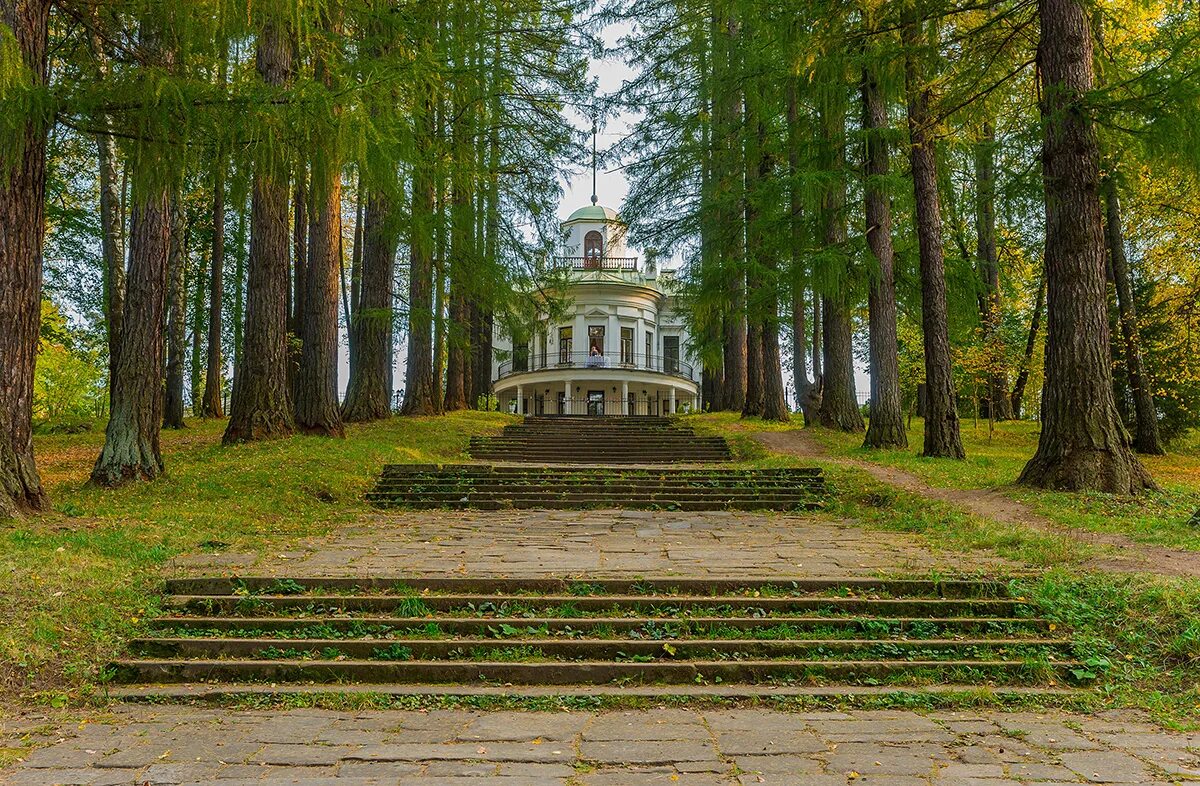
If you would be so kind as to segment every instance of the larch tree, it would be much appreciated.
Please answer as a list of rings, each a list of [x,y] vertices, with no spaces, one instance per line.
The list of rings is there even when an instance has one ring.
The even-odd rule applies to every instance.
[[[45,151],[50,119],[43,91],[47,80],[47,55],[50,0],[3,0],[0,4],[0,21],[13,33],[15,63],[0,55],[0,72],[9,87],[0,128],[0,259],[0,322],[6,326],[0,333],[0,454],[0,518],[19,512],[44,509],[47,501],[34,459],[32,436],[32,411],[35,363],[41,316],[42,251],[45,223]]]
[[[869,64],[863,71],[861,90],[865,138],[865,214],[867,243],[879,269],[872,278],[869,296],[869,359],[871,387],[869,420],[863,446],[874,448],[908,447],[900,397],[896,300],[890,198],[885,190],[889,169],[889,155],[887,141],[883,135],[888,126],[887,109],[878,80]]]
[[[931,86],[924,80],[919,61],[923,34],[920,21],[905,25],[904,36],[908,48],[905,64],[905,80],[907,97],[911,172],[915,197],[915,214],[920,260],[922,327],[925,355],[926,391],[923,456],[961,458],[965,456],[960,435],[955,388],[952,375],[944,265],[943,231],[936,159]]]
[[[1099,150],[1087,97],[1094,86],[1093,39],[1087,10],[1079,0],[1038,0],[1038,12],[1041,28],[1037,51],[1041,77],[1040,109],[1044,127],[1042,158],[1046,213],[1045,261],[1047,300],[1047,331],[1041,413],[1042,425],[1036,453],[1022,470],[1020,484],[1064,490],[1093,490],[1129,494],[1155,487],[1152,479],[1131,450],[1129,436],[1119,419],[1113,395],[1105,283],[1105,243],[1101,216]]]
[[[286,436],[293,434],[295,427],[288,377],[287,309],[289,278],[289,167],[286,151],[280,149],[278,140],[262,139],[263,148],[255,164],[252,182],[249,263],[245,310],[244,346],[234,379],[228,424],[222,441],[228,444]],[[292,72],[292,44],[289,32],[277,20],[266,19],[257,34],[256,71],[264,86],[281,90],[288,82]]]

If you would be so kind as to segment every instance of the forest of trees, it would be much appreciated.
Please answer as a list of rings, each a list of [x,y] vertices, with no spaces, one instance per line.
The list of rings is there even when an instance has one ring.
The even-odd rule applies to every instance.
[[[866,447],[902,447],[913,412],[924,417],[924,456],[963,457],[959,416],[1041,418],[1040,446],[1020,479],[1028,485],[1132,493],[1153,485],[1134,452],[1153,453],[1195,424],[1200,406],[1200,20],[1186,0],[988,0],[909,0],[903,3],[632,0],[602,8],[582,0],[86,0],[0,0],[0,515],[47,506],[31,442],[35,421],[91,414],[108,424],[91,479],[106,486],[161,475],[160,429],[184,427],[184,415],[227,419],[226,445],[302,433],[339,437],[345,423],[489,405],[493,331],[526,332],[542,306],[563,173],[583,160],[587,136],[570,117],[635,113],[634,129],[605,154],[624,167],[632,189],[623,211],[638,242],[684,259],[684,296],[709,408],[786,421],[794,404],[808,424],[864,433]],[[629,30],[616,49],[638,72],[616,95],[598,96],[587,69],[610,22]],[[857,351],[870,369],[869,419],[853,386]],[[405,369],[402,400],[391,389],[398,351]],[[350,377],[337,379],[344,335]]]

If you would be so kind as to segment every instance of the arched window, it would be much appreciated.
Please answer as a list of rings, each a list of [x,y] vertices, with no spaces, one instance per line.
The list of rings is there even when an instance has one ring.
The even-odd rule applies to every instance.
[[[584,249],[585,267],[593,268],[597,268],[601,266],[601,260],[603,256],[603,239],[600,232],[594,230],[589,232],[585,235],[584,242]]]

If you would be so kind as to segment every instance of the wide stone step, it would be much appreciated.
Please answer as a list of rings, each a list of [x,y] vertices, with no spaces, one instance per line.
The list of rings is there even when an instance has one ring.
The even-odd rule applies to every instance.
[[[823,637],[836,633],[884,641],[908,635],[918,638],[942,636],[969,636],[1038,637],[1050,631],[1051,622],[1043,618],[975,617],[802,617],[695,616],[665,621],[660,617],[517,617],[499,616],[477,617],[352,617],[317,614],[302,617],[220,616],[159,617],[150,621],[149,628],[164,635],[212,636],[221,635],[240,636],[276,634],[281,638],[302,640],[320,636],[416,638],[427,637],[434,632],[448,636],[489,637],[502,641],[510,635],[577,636],[626,635],[633,632],[670,641],[736,630],[747,636]]]
[[[165,610],[111,667],[116,684],[161,686],[115,689],[116,694],[134,698],[194,696],[198,685],[321,687],[329,693],[379,685],[384,692],[465,695],[502,688],[510,694],[577,695],[642,686],[645,695],[719,687],[724,693],[699,691],[698,695],[772,695],[772,691],[871,685],[886,691],[947,684],[1056,690],[1087,670],[1074,661],[1074,644],[1022,597],[1012,597],[1006,580],[966,577],[753,578],[747,581],[707,578],[540,578],[381,575],[369,577],[214,576],[171,579],[161,606]],[[234,695],[243,688],[205,689],[215,695]]]
[[[309,639],[285,642],[269,638],[185,638],[138,638],[128,644],[131,654],[142,658],[211,660],[220,658],[267,659],[302,657],[323,660],[346,658],[362,660],[500,660],[515,653],[531,659],[572,660],[601,659],[618,661],[647,660],[777,659],[781,658],[822,660],[829,657],[852,658],[983,659],[1060,656],[1071,644],[1065,639],[1030,639],[984,638],[900,640],[843,639],[779,640],[747,639],[684,639],[667,641],[639,639],[458,638],[454,639]]]
[[[850,680],[881,679],[904,675],[913,680],[971,679],[981,681],[1005,681],[1063,679],[1077,662],[1039,662],[1022,659],[960,660],[743,660],[697,660],[682,662],[629,663],[605,661],[534,662],[483,661],[239,660],[122,659],[110,664],[116,679],[122,682],[164,683],[226,681],[398,683],[502,683],[518,685],[560,685],[622,682],[671,684],[705,682],[771,683],[782,684],[828,679]]]
[[[426,593],[523,594],[537,593],[578,596],[607,594],[667,597],[698,595],[788,596],[821,593],[844,595],[900,595],[930,597],[1009,597],[1009,585],[1005,581],[983,578],[911,578],[788,576],[764,578],[731,579],[707,577],[643,577],[635,578],[590,577],[581,580],[552,577],[515,578],[496,576],[461,577],[457,576],[396,574],[365,576],[290,576],[284,579],[274,576],[213,576],[167,578],[165,586],[167,594],[226,595],[236,592],[288,594],[279,588],[286,587],[293,593],[312,592],[390,591],[408,595]]]
[[[672,501],[637,500],[614,502],[610,499],[589,503],[572,500],[541,499],[525,500],[501,500],[493,499],[447,501],[441,500],[393,500],[385,496],[374,497],[368,494],[368,500],[377,507],[388,508],[396,507],[413,510],[435,510],[439,509],[488,511],[525,510],[668,510],[684,512],[721,511],[739,511],[743,512],[766,511],[798,512],[818,510],[822,507],[820,501],[812,500],[792,503],[766,500],[743,501],[733,500],[713,500],[682,502]]]
[[[636,467],[526,467],[506,465],[458,464],[454,465],[384,465],[382,477],[482,477],[560,479],[566,480],[574,478],[593,479],[624,479],[628,480],[653,479],[691,480],[760,479],[823,478],[822,470],[815,468],[746,469],[735,470],[710,468],[673,468],[668,470]]]
[[[799,614],[817,612],[832,614],[866,614],[883,616],[1018,616],[1028,610],[1024,603],[1011,599],[953,598],[902,598],[812,597],[680,596],[604,595],[600,596],[542,595],[523,597],[479,594],[399,595],[282,595],[261,594],[257,595],[175,595],[165,599],[164,608],[209,614],[270,611],[279,612],[312,609],[336,609],[346,612],[400,613],[411,617],[416,609],[430,613],[454,612],[466,615],[505,614],[507,609],[519,609],[521,613],[535,615],[541,610],[568,609],[581,614],[619,610],[652,616],[670,617],[714,610],[729,613],[750,610],[763,615]]]

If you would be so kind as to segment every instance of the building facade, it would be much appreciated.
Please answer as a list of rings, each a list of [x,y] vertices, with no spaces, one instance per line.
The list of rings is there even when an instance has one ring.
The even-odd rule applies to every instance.
[[[700,368],[691,354],[686,327],[678,310],[676,281],[672,271],[657,271],[653,265],[645,265],[625,246],[625,226],[614,210],[594,204],[575,211],[562,225],[567,240],[556,262],[567,274],[566,313],[553,320],[544,315],[532,339],[514,346],[511,336],[494,335],[493,389],[502,410],[523,414],[628,415],[663,415],[700,409]]]

